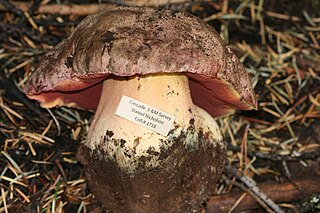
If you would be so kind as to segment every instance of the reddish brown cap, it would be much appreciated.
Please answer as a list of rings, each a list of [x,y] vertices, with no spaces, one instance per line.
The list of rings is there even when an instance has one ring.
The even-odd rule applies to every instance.
[[[83,108],[96,109],[101,91],[101,82],[111,74],[119,76],[130,76],[138,74],[142,75],[156,73],[184,73],[188,75],[193,102],[214,116],[220,116],[233,109],[248,110],[256,107],[256,101],[250,78],[242,64],[213,28],[198,18],[187,13],[136,7],[118,7],[89,16],[83,20],[69,37],[60,43],[47,54],[43,58],[37,69],[32,73],[25,89],[26,93],[29,98],[38,100],[45,107],[52,107],[58,105],[65,105]]]

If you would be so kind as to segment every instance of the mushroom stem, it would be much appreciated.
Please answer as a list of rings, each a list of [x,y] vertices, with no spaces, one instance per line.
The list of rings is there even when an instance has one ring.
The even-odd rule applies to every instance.
[[[211,132],[212,138],[212,142],[221,141],[222,137],[216,123],[208,113],[193,104],[190,93],[188,79],[185,75],[179,74],[155,74],[153,75],[126,77],[118,77],[110,78],[104,81],[100,101],[87,138],[87,145],[91,150],[102,149],[107,153],[109,153],[108,158],[112,158],[121,168],[129,172],[134,172],[138,164],[137,158],[144,156],[149,156],[148,152],[160,152],[161,148],[169,146],[168,140],[178,134],[188,129],[191,123],[195,130],[189,133],[189,138],[184,144],[193,147],[197,147],[197,139],[199,131]],[[173,131],[166,137],[146,128],[116,115],[115,112],[123,95],[133,98],[165,112],[176,116],[173,127]],[[153,167],[158,166],[157,160],[153,159],[147,167]]]
[[[217,125],[211,116],[203,110],[192,103],[187,76],[179,74],[158,74],[154,75],[138,76],[129,78],[119,77],[110,78],[104,81],[100,102],[90,129],[86,144],[79,149],[78,157],[84,165],[88,182],[96,197],[103,202],[104,206],[112,212],[142,213],[147,212],[197,212],[207,197],[214,192],[215,185],[221,173],[225,160],[225,145]],[[177,116],[168,135],[164,136],[143,127],[116,115],[115,112],[123,95],[133,98],[162,111]]]

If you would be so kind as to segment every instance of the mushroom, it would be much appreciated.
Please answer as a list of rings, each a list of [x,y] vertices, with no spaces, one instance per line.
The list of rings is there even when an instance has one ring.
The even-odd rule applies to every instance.
[[[90,189],[110,212],[197,212],[203,203],[214,190],[215,185],[222,171],[226,157],[226,146],[214,117],[232,112],[237,109],[250,110],[257,106],[249,75],[237,58],[212,27],[188,13],[137,7],[116,7],[87,17],[77,27],[72,34],[47,53],[30,77],[25,90],[28,97],[39,101],[42,107],[66,106],[95,110],[95,115],[90,127],[87,139],[80,147],[77,156],[83,164]],[[155,125],[163,122],[169,131],[160,133],[145,126],[141,120],[132,121],[115,113],[121,108],[131,114],[136,114],[135,119],[143,119]],[[127,101],[125,105],[121,105],[123,98]]]

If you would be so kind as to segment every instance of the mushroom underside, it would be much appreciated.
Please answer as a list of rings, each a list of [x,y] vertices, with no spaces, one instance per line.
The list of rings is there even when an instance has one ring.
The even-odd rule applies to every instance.
[[[214,78],[192,73],[182,73],[188,76],[192,100],[198,106],[208,112],[211,116],[216,117],[224,115],[232,112],[236,109],[243,110],[253,109],[254,107],[241,98],[239,94],[231,84],[221,79],[214,79]],[[102,83],[105,79],[117,77],[115,75],[106,74],[95,78],[86,79],[85,77],[73,77],[77,80],[70,79],[60,83],[61,84],[47,91],[43,91],[38,94],[29,94],[28,97],[39,101],[42,107],[49,108],[56,106],[65,106],[74,107],[82,109],[90,109],[95,110],[97,109],[102,89]],[[76,87],[74,86],[70,88],[74,81],[79,82]]]

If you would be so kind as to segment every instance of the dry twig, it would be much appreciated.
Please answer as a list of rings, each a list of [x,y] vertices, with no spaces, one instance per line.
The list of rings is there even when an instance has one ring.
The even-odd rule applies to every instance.
[[[116,6],[115,4],[105,3],[99,4],[61,4],[43,4],[39,5],[39,7],[37,11],[38,13],[47,14],[73,15],[85,16],[96,13],[103,10]],[[164,6],[170,4],[180,4],[191,3],[191,0],[123,0],[122,3],[128,6],[144,6],[155,7]],[[25,12],[29,10],[31,3],[23,2],[12,2],[12,6],[13,5],[21,11]],[[0,4],[0,11],[7,11],[7,7]]]
[[[272,182],[259,184],[260,190],[264,192],[270,199],[277,203],[294,202],[302,199],[315,193],[319,192],[320,184],[320,176],[314,176],[312,177],[307,177],[298,179],[294,179],[282,183]],[[225,194],[212,196],[209,201],[207,205],[207,213],[220,212],[228,212],[237,200],[247,192],[236,191],[232,191]],[[259,204],[250,195],[246,195],[237,206],[234,210],[237,212],[252,210],[258,208],[259,208]]]

